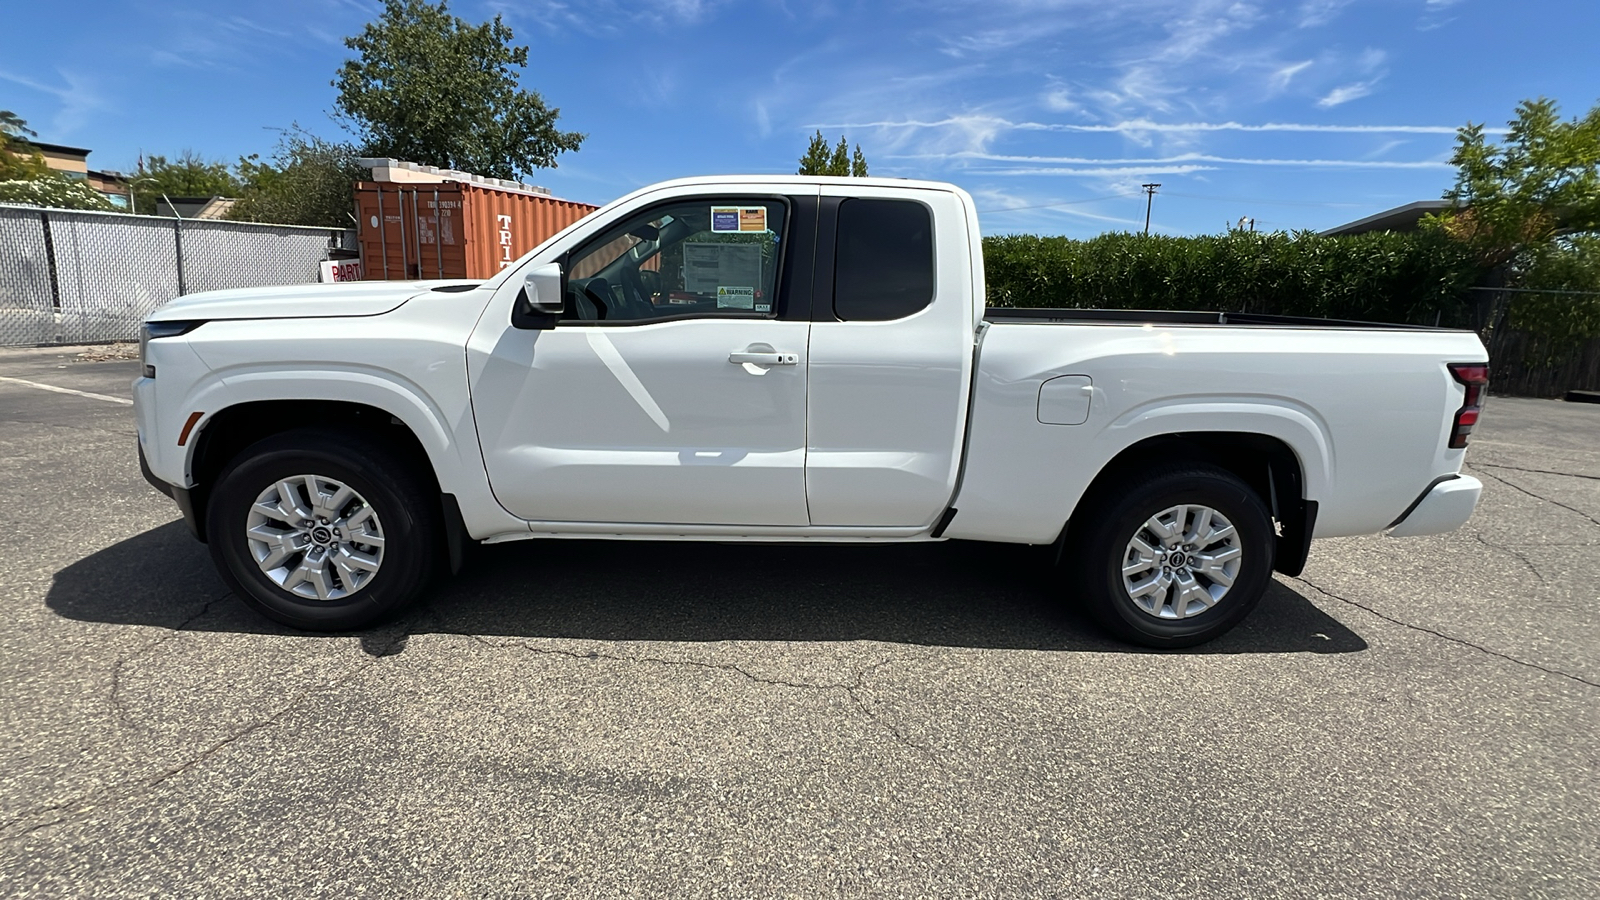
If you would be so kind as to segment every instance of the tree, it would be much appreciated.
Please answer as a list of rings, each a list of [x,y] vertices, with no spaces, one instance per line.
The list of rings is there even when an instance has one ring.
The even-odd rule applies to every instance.
[[[1488,144],[1483,125],[1470,124],[1459,130],[1453,162],[1458,168],[1456,185],[1445,194],[1454,208],[1424,225],[1441,230],[1467,248],[1489,286],[1523,288],[1529,292],[1504,295],[1494,330],[1503,322],[1535,339],[1523,352],[1523,361],[1549,366],[1591,337],[1600,335],[1600,237],[1593,233],[1600,229],[1600,104],[1581,118],[1561,119],[1556,101],[1541,98],[1519,103],[1501,145]]]
[[[26,121],[10,110],[0,110],[0,181],[21,180],[32,180],[47,176],[50,172],[38,150],[26,138],[36,136],[36,132],[27,127]]]
[[[9,110],[0,110],[0,202],[66,209],[110,210],[112,206],[105,198],[82,181],[72,179],[49,168],[38,149],[26,139],[37,136],[21,117]]]
[[[1482,124],[1470,124],[1460,129],[1452,162],[1458,169],[1456,185],[1444,195],[1454,206],[1435,223],[1449,234],[1467,245],[1485,268],[1526,265],[1564,231],[1590,231],[1600,228],[1600,104],[1581,119],[1561,120],[1555,101],[1544,98],[1520,103],[1502,144],[1488,144]]]
[[[238,197],[243,187],[225,162],[206,159],[194,151],[185,149],[174,160],[162,155],[150,155],[131,182],[135,211],[153,212],[159,199],[163,197]]]
[[[866,177],[868,173],[866,160],[858,143],[852,156],[846,138],[842,135],[838,143],[831,149],[819,129],[811,139],[806,152],[799,160],[800,164],[797,174]]]
[[[426,0],[385,0],[383,15],[344,43],[359,56],[344,63],[332,84],[338,89],[337,110],[350,121],[366,153],[504,178],[555,165],[558,153],[578,150],[586,135],[556,129],[560,109],[547,107],[539,93],[521,89],[517,69],[527,68],[529,48],[512,45],[513,32],[498,16],[476,27],[449,13],[445,0],[436,6]]]
[[[0,203],[24,204],[59,209],[114,210],[109,201],[83,181],[70,179],[53,171],[41,177],[28,179],[0,180]]]
[[[244,185],[240,201],[227,213],[230,219],[284,224],[349,227],[354,206],[354,182],[367,177],[368,171],[357,162],[363,154],[353,144],[320,138],[295,125],[282,134],[270,162],[261,162],[256,155],[240,159],[237,176]]]

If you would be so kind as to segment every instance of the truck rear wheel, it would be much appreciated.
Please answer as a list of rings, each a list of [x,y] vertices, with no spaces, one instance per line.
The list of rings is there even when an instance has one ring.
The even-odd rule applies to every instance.
[[[429,495],[404,459],[359,433],[304,428],[269,437],[247,448],[225,469],[212,492],[207,517],[207,538],[216,564],[230,586],[255,610],[283,624],[312,631],[345,631],[363,628],[395,613],[418,596],[432,576],[438,548],[437,498]]]
[[[1180,648],[1204,643],[1230,630],[1256,606],[1271,580],[1274,546],[1273,531],[1267,507],[1250,487],[1225,469],[1198,464],[1159,470],[1129,491],[1097,490],[1074,520],[1063,559],[1095,618],[1112,633],[1131,642],[1156,648]]]

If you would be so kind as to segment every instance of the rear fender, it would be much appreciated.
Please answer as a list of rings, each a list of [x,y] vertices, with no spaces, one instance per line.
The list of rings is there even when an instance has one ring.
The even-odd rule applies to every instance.
[[[1190,397],[1149,403],[1129,410],[1091,435],[1081,426],[1026,426],[1007,441],[977,439],[956,505],[959,511],[945,533],[945,537],[1050,544],[1095,479],[1123,452],[1145,440],[1196,433],[1232,433],[1262,435],[1280,440],[1297,458],[1303,478],[1300,499],[1314,503],[1327,497],[1333,488],[1334,454],[1326,423],[1314,411],[1282,397],[1236,396]]]

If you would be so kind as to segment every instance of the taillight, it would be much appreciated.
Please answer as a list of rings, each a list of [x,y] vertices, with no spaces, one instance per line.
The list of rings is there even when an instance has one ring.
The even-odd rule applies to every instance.
[[[1464,406],[1456,413],[1448,446],[1457,449],[1466,447],[1468,437],[1477,423],[1481,412],[1483,399],[1486,394],[1489,377],[1489,368],[1487,364],[1477,363],[1448,363],[1448,369],[1457,382],[1465,386]]]

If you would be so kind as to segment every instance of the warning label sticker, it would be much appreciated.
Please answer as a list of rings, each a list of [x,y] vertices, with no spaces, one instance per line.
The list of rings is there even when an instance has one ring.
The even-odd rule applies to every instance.
[[[722,286],[717,286],[716,305],[718,309],[736,309],[753,310],[755,305],[754,300],[755,288],[747,286]]]

